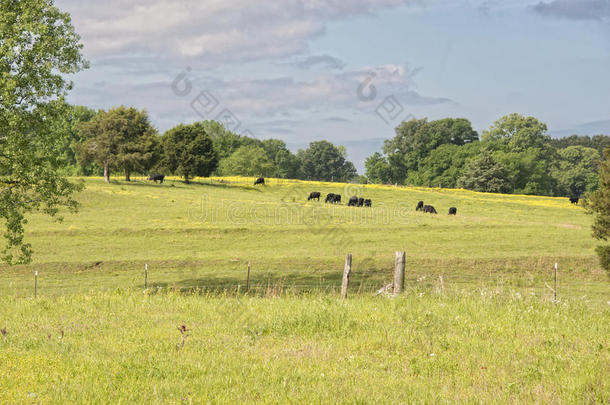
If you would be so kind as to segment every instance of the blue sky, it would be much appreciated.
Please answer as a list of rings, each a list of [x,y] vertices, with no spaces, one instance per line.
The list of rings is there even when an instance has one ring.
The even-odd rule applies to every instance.
[[[271,137],[283,139],[293,149],[305,147],[313,140],[326,139],[346,146],[351,159],[361,171],[365,157],[379,149],[384,139],[393,137],[393,128],[404,118],[468,117],[479,132],[489,127],[499,116],[514,112],[535,116],[547,124],[552,135],[610,133],[610,0],[503,1],[349,0],[222,1],[218,0],[112,0],[106,1],[56,0],[58,7],[71,13],[92,68],[75,76],[70,101],[96,108],[129,105],[148,110],[155,125],[161,132],[179,123],[207,119],[221,119],[231,130],[264,139]]]

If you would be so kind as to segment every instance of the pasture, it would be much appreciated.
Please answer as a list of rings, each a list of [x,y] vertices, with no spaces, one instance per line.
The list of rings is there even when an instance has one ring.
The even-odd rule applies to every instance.
[[[100,179],[85,179],[86,189],[78,197],[83,206],[77,215],[66,215],[62,224],[41,216],[31,216],[27,237],[36,252],[32,265],[0,268],[0,403],[133,402],[324,402],[540,402],[599,403],[610,402],[610,282],[598,265],[590,232],[591,218],[566,198],[487,194],[458,190],[324,183],[267,179],[264,186],[253,186],[254,178],[211,178],[186,185],[171,178],[161,185],[143,180],[106,184]],[[405,295],[397,299],[373,297],[372,293],[392,280],[394,251],[407,251]],[[348,301],[338,299],[345,253],[353,253],[353,268]],[[350,195],[372,200],[372,208],[346,206]],[[553,302],[553,263],[559,263],[559,302]],[[414,211],[419,199],[436,207],[438,216]],[[342,205],[324,204],[324,197],[330,192],[343,195]],[[251,290],[245,294],[247,262],[252,265]],[[306,201],[310,191],[321,191],[321,201]],[[144,291],[144,264],[149,264],[148,290]],[[34,299],[34,271],[38,271],[38,299]],[[457,216],[447,216],[449,207],[457,207]]]

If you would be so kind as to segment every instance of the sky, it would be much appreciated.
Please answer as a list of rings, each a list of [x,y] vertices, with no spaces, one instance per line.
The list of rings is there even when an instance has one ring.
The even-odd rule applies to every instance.
[[[215,118],[231,131],[261,139],[282,138],[293,151],[307,147],[310,142],[325,139],[347,148],[349,158],[362,173],[365,158],[381,148],[384,139],[393,137],[395,128],[403,119],[466,117],[480,133],[502,116],[513,112],[536,117],[547,124],[551,136],[610,134],[610,0],[151,0],[56,0],[57,7],[70,13],[92,67],[72,77],[75,85],[68,101],[100,110],[125,105],[147,110],[155,127],[162,132],[178,124]]]

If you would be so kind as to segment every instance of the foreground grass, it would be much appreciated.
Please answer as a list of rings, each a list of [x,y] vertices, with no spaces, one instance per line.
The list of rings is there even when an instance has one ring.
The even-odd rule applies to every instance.
[[[554,303],[513,293],[481,290],[456,294],[444,294],[412,290],[404,297],[391,299],[361,296],[343,301],[322,294],[269,297],[187,295],[171,293],[114,292],[36,299],[3,297],[0,302],[0,403],[230,403],[253,402],[280,403],[456,403],[610,403],[610,306],[598,308],[576,299]],[[180,326],[186,325],[184,341]]]

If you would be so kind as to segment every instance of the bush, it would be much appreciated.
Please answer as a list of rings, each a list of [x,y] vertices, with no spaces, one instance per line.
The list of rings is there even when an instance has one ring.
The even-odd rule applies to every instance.
[[[596,252],[598,256],[600,263],[601,267],[605,269],[608,274],[609,278],[610,276],[610,245],[601,245],[596,247]]]

